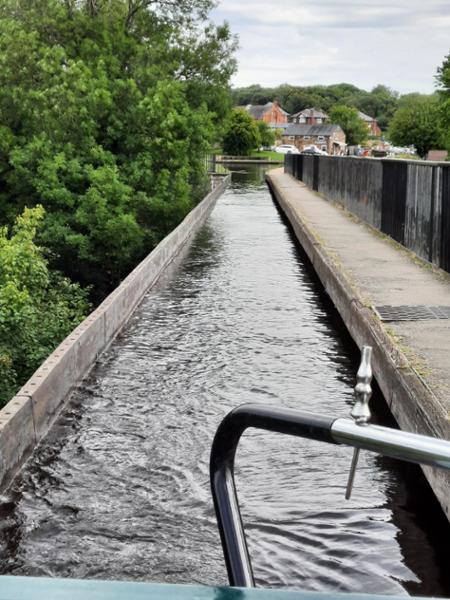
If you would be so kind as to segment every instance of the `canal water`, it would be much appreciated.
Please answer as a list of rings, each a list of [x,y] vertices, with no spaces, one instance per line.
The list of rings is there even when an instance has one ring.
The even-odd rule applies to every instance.
[[[233,183],[182,258],[163,281],[147,295],[121,335],[101,359],[7,495],[1,499],[0,564],[2,573],[211,584],[226,584],[226,576],[209,488],[208,459],[214,432],[225,413],[243,402],[259,402],[339,416],[349,415],[358,357],[334,310],[296,246],[263,181],[263,169],[246,167],[233,175]],[[362,452],[352,500],[344,501],[344,490],[351,459],[351,449],[249,430],[244,436],[237,458],[236,480],[257,583],[261,586],[394,594],[450,595],[449,554],[449,527],[418,470]],[[386,422],[382,398],[374,398],[376,419]]]

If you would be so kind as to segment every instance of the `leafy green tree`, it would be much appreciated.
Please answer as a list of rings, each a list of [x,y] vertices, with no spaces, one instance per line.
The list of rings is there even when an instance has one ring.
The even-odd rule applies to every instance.
[[[262,88],[259,84],[253,85],[243,88],[237,88],[232,91],[232,97],[234,105],[244,106],[250,104],[262,105],[273,100],[275,93],[274,88]]]
[[[450,96],[450,52],[445,58],[442,65],[438,67],[437,72],[436,79],[440,89],[445,95]]]
[[[417,105],[418,103],[425,102],[432,99],[437,100],[438,98],[437,94],[423,94],[415,92],[404,94],[399,97],[398,104],[398,108],[402,108]]]
[[[214,26],[205,19],[213,3],[209,0],[30,0],[3,0],[0,9],[0,222],[10,224],[25,207],[41,203],[47,212],[38,239],[49,251],[51,266],[84,284],[92,284],[97,299],[108,291],[183,218],[204,191],[207,181],[203,158],[220,132],[230,105],[228,79],[235,68],[234,39],[226,25]]]
[[[438,100],[433,97],[425,97],[420,100],[416,98],[415,101],[410,101],[397,110],[390,124],[389,131],[389,138],[394,144],[402,146],[414,145],[420,157],[426,157],[429,150],[441,148],[445,145],[444,132],[441,120],[441,111]]]
[[[264,147],[269,147],[274,145],[275,141],[275,135],[274,131],[270,128],[266,122],[262,121],[257,121],[257,126],[259,131],[260,141],[260,145]]]
[[[346,136],[346,142],[350,145],[355,145],[363,143],[367,138],[369,133],[366,124],[358,115],[358,111],[354,108],[337,105],[331,109],[329,116],[331,123],[338,124],[343,130]]]
[[[450,52],[444,60],[442,66],[438,67],[436,79],[438,86],[441,105],[441,112],[443,125],[446,129],[446,147],[450,150]]]
[[[42,225],[44,210],[40,205],[32,209],[27,209],[17,218],[11,236],[6,227],[0,228],[0,405],[5,403],[18,389],[57,345],[87,314],[90,308],[86,298],[87,292],[60,275],[49,270],[41,248],[35,242],[36,232]]]
[[[260,146],[261,140],[257,122],[243,109],[238,108],[231,111],[224,135],[223,140],[223,150],[225,154],[243,156],[248,155],[251,151]]]
[[[370,93],[365,93],[357,95],[353,104],[351,104],[360,110],[376,119],[381,129],[386,129],[390,121],[398,106],[398,93],[383,85],[379,84],[372,89]]]

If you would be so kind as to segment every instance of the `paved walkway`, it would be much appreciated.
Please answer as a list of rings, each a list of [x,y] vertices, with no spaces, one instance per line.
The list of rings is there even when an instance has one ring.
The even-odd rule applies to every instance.
[[[293,226],[295,232],[358,346],[368,343],[374,346],[374,371],[385,397],[402,429],[424,433],[450,439],[450,319],[384,322],[379,319],[373,307],[383,305],[401,306],[405,305],[450,306],[450,275],[439,269],[435,269],[395,242],[360,221],[342,208],[325,200],[279,168],[269,172],[267,178],[277,200]],[[450,519],[450,478],[440,470],[434,474],[426,473],[435,492]]]

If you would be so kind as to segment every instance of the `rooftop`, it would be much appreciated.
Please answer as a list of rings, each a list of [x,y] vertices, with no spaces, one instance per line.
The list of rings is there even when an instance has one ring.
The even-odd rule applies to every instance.
[[[302,124],[290,123],[285,131],[285,135],[301,136],[306,135],[321,135],[328,136],[332,135],[335,131],[342,131],[341,126],[334,124]]]
[[[271,109],[274,103],[273,102],[269,102],[263,105],[258,105],[248,104],[245,108],[250,115],[257,120],[261,119],[264,113]],[[279,104],[278,106],[283,114],[288,115],[288,114]]]
[[[368,115],[360,111],[358,111],[358,116],[365,121],[370,122],[374,121],[375,119],[375,118]]]
[[[305,116],[303,117],[310,118],[321,118],[325,119],[329,116],[324,112],[319,109],[311,108],[306,108],[290,116],[292,117]]]

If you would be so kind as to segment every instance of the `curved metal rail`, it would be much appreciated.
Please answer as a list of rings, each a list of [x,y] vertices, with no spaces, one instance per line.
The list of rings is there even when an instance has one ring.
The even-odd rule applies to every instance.
[[[359,424],[349,419],[322,416],[308,413],[256,404],[245,404],[231,411],[222,421],[216,433],[212,447],[210,461],[210,473],[212,492],[214,503],[230,585],[242,587],[254,587],[254,579],[238,502],[234,480],[234,462],[236,450],[242,433],[250,427],[336,444],[344,444],[414,463],[429,465],[450,470],[450,442],[379,426]]]

